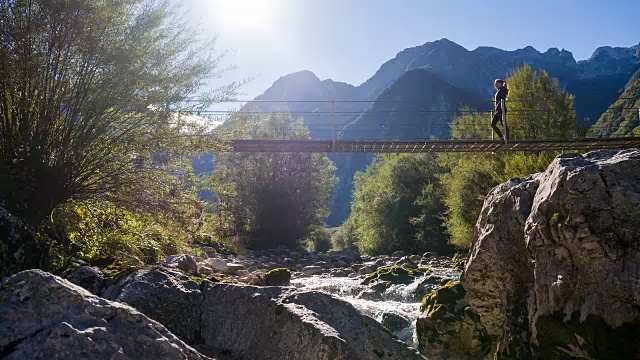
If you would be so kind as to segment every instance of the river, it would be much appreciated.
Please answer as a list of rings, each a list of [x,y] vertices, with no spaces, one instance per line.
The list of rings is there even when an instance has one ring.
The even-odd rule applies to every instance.
[[[367,286],[361,285],[362,275],[356,278],[340,277],[331,277],[327,275],[319,275],[295,278],[290,282],[293,286],[307,290],[316,290],[329,293],[350,303],[364,314],[382,323],[384,314],[394,314],[399,315],[409,320],[407,325],[396,331],[396,336],[403,341],[415,347],[417,346],[415,335],[415,322],[418,317],[422,294],[431,291],[441,284],[439,279],[459,279],[460,272],[449,268],[431,268],[432,272],[425,274],[425,276],[416,278],[413,283],[406,285],[393,285],[381,294],[374,294]]]

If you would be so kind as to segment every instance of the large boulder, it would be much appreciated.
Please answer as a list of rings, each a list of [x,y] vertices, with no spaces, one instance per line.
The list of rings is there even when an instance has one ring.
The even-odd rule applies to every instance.
[[[205,297],[202,334],[204,339],[203,346],[238,358],[255,359],[298,359],[302,360],[327,359],[423,359],[418,353],[399,340],[380,324],[371,318],[363,315],[351,305],[328,294],[310,291],[300,291],[277,287],[264,288],[221,284],[214,284],[204,289]]]
[[[194,257],[188,254],[182,254],[180,255],[170,256],[165,259],[163,264],[177,268],[188,274],[193,274],[197,273],[198,268],[197,263]]]
[[[420,355],[374,320],[362,314],[349,303],[339,300],[326,293],[301,291],[293,288],[244,286],[204,281],[199,285],[179,272],[156,266],[134,272],[106,290],[104,296],[131,304],[147,315],[163,323],[168,329],[207,355],[252,359],[422,359]]]
[[[264,278],[264,286],[289,286],[291,278],[291,270],[284,268],[278,268],[269,271],[265,273]]]
[[[227,271],[228,268],[226,260],[218,258],[209,258],[207,261],[208,266],[213,270],[217,272],[223,273]]]
[[[148,316],[161,323],[186,342],[193,344],[200,338],[201,311],[203,298],[199,284],[179,271],[161,266],[152,266],[134,272],[106,289],[102,294],[104,298],[129,304]]]
[[[201,359],[207,358],[181,341],[160,324],[128,306],[100,298],[77,286],[59,277],[37,270],[28,270],[15,275],[5,280],[0,289],[0,355],[4,359]]]
[[[598,151],[585,154],[565,154],[557,157],[545,172],[522,179],[513,179],[493,189],[486,199],[476,226],[476,232],[462,278],[469,318],[477,318],[476,325],[490,337],[491,345],[488,351],[483,347],[467,348],[462,334],[450,337],[441,344],[430,343],[427,337],[421,338],[421,345],[463,349],[453,357],[516,359],[546,358],[561,359],[579,358],[634,359],[640,356],[640,277],[640,151]],[[426,309],[421,318],[429,317],[431,309]]]
[[[27,269],[36,268],[47,268],[48,248],[46,242],[37,237],[34,231],[19,218],[11,214],[5,209],[0,206],[0,279],[4,277]]]

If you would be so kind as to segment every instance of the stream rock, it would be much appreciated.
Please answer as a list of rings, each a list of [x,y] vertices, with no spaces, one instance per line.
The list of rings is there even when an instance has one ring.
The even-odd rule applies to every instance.
[[[217,272],[223,273],[227,271],[228,267],[226,260],[217,258],[211,258],[207,259],[207,265],[213,270]]]
[[[162,322],[173,332],[204,353],[211,356],[223,355],[232,358],[257,359],[357,359],[424,359],[416,351],[398,339],[380,324],[371,318],[363,315],[350,304],[322,292],[297,290],[293,288],[243,286],[205,281],[199,285],[184,275],[159,266],[133,272],[105,291],[105,296],[129,303],[147,315]]]
[[[28,270],[15,275],[5,280],[0,289],[0,355],[4,359],[94,359],[98,360],[115,359],[208,359],[181,341],[163,326],[130,307],[119,303],[106,300],[93,295],[84,289],[54,275],[38,270]]]
[[[637,359],[640,354],[640,259],[640,151],[597,151],[585,154],[565,154],[556,158],[545,172],[522,179],[513,179],[494,188],[486,199],[476,226],[476,232],[462,278],[465,295],[467,319],[475,319],[473,325],[487,333],[491,343],[487,351],[484,346],[475,346],[461,331],[458,336],[447,336],[436,331],[430,336],[419,337],[421,348],[436,347],[460,350],[451,356],[457,358],[543,359],[599,358],[616,359]],[[425,318],[438,318],[432,314],[435,308],[426,308],[416,326],[425,326]],[[435,320],[432,325],[436,328],[446,323]],[[457,313],[452,308],[448,320]]]
[[[323,271],[322,267],[318,266],[307,266],[302,269],[302,273],[307,276],[316,275],[318,275],[322,273]]]
[[[388,329],[394,332],[397,332],[406,328],[410,326],[410,322],[409,319],[399,314],[391,312],[387,312],[382,315],[382,319],[381,323]]]
[[[71,282],[89,291],[94,294],[98,294],[102,289],[105,285],[105,278],[103,273],[98,267],[82,265],[73,271],[67,278]]]
[[[161,323],[186,342],[193,344],[198,340],[200,335],[201,311],[203,298],[199,284],[180,272],[161,266],[153,266],[137,271],[127,276],[120,281],[106,289],[102,295],[106,299],[127,303],[153,319]]]
[[[217,350],[235,357],[252,359],[422,359],[420,355],[389,333],[376,321],[361,314],[349,304],[324,293],[285,290],[284,288],[273,288],[244,287],[222,284],[215,284],[204,289],[205,303],[203,311],[203,329],[204,347]],[[238,310],[228,311],[232,308]]]
[[[193,256],[186,254],[182,254],[180,255],[176,255],[165,258],[164,263],[166,265],[175,267],[189,274],[197,274],[198,266],[196,260]]]

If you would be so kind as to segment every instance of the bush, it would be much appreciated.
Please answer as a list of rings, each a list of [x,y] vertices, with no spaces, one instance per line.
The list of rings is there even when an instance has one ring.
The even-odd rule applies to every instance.
[[[323,228],[318,228],[312,232],[308,240],[309,245],[311,250],[317,252],[325,252],[330,250],[332,245],[331,239],[331,235],[327,229]]]
[[[443,170],[434,157],[429,154],[411,154],[393,155],[378,156],[364,173],[360,172],[356,174],[350,221],[352,222],[358,237],[358,247],[361,252],[367,254],[382,254],[400,250],[411,253],[422,253],[428,251],[441,251],[440,243],[446,245],[442,216],[444,210],[438,176]]]
[[[358,239],[356,230],[350,218],[348,218],[333,234],[331,237],[332,246],[334,250],[358,251]]]
[[[289,153],[228,153],[216,155],[216,168],[210,178],[212,192],[216,199],[211,212],[219,214],[220,232],[230,237],[239,237],[246,248],[255,249],[274,248],[280,246],[296,248],[307,238],[311,237],[311,231],[320,226],[321,220],[329,214],[328,206],[336,179],[334,174],[335,167],[325,154],[298,152]],[[309,139],[308,129],[300,121],[293,119],[289,116],[273,114],[255,115],[239,113],[230,119],[229,129],[236,132],[234,136],[245,139],[283,139],[302,140]]]
[[[176,254],[185,251],[188,245],[184,229],[170,223],[165,227],[149,216],[143,216],[134,214],[108,203],[96,203],[70,204],[58,209],[54,214],[53,221],[47,228],[43,228],[57,244],[63,258],[76,257],[88,260],[94,260],[103,258],[112,259],[126,259],[132,256],[138,258],[146,263],[153,263],[166,256]]]

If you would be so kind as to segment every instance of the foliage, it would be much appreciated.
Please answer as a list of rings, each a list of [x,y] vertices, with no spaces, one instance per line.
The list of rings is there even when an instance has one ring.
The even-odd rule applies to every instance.
[[[52,210],[68,201],[106,201],[133,212],[170,212],[186,200],[178,194],[191,181],[184,170],[188,167],[187,157],[199,151],[217,149],[221,143],[208,137],[184,137],[188,133],[192,135],[207,134],[208,128],[193,119],[173,115],[207,80],[219,77],[224,70],[219,68],[220,54],[214,53],[214,39],[203,39],[197,30],[186,24],[165,0],[80,0],[74,1],[17,0],[1,2],[0,7],[0,137],[0,200],[10,211],[36,225],[49,216]],[[202,96],[205,103],[235,94],[237,82]]]
[[[54,229],[60,244],[67,244],[67,248],[57,248],[61,256],[73,256],[88,260],[109,259],[120,259],[126,262],[134,257],[148,263],[152,263],[168,255],[176,254],[184,251],[188,244],[187,234],[189,229],[180,224],[180,219],[176,218],[171,219],[132,213],[113,204],[101,203],[70,203],[54,212],[53,222],[47,226],[50,235]]]
[[[378,156],[365,172],[356,174],[351,216],[351,220],[359,239],[358,246],[361,252],[369,254],[389,253],[396,250],[401,250],[412,253],[439,250],[439,244],[446,243],[441,227],[440,212],[443,208],[439,194],[436,190],[440,187],[437,176],[442,170],[433,156],[425,154],[418,155],[403,154]]]
[[[497,178],[503,173],[504,166],[500,157],[492,154],[475,154],[466,156],[452,155],[444,155],[440,157],[441,164],[451,170],[441,176],[441,183],[443,187],[443,197],[446,209],[446,218],[445,223],[447,231],[450,236],[449,242],[455,246],[468,247],[473,236],[473,231],[485,198],[493,186],[498,184]]]
[[[507,119],[510,139],[530,139],[534,140],[551,139],[565,139],[577,136],[577,125],[574,104],[575,97],[565,91],[560,87],[558,79],[550,77],[545,70],[536,71],[526,64],[524,66],[513,71],[507,79],[509,90],[507,105]]]
[[[609,136],[613,137],[630,136],[640,136],[640,121],[638,117],[638,109],[640,109],[640,70],[638,70],[631,78],[626,85],[624,91],[618,100],[611,105],[609,110],[602,115],[589,131],[588,135],[594,137],[604,137]]]
[[[544,171],[557,154],[552,152],[540,153],[530,153],[444,154],[439,157],[440,165],[449,170],[441,175],[444,202],[446,207],[446,228],[450,238],[450,243],[459,247],[470,247],[475,225],[481,210],[485,197],[493,187],[513,177],[525,177],[533,173]],[[536,72],[526,65],[511,73],[507,80],[509,88],[508,109],[508,121],[511,139],[547,139],[570,138],[576,136],[577,130],[573,105],[573,96],[560,89],[557,79],[550,78],[545,71]],[[474,139],[490,139],[489,124],[482,113],[469,113],[454,120],[451,125],[453,138]]]
[[[322,219],[328,215],[328,205],[336,179],[334,175],[335,167],[325,154],[298,152],[296,153],[232,153],[218,154],[215,159],[217,166],[211,177],[211,189],[216,199],[212,212],[218,214],[219,224],[218,232],[223,236],[238,236],[248,248],[267,248],[280,246],[297,247],[316,229],[322,227]],[[258,115],[250,112],[238,114],[231,119],[231,126],[224,131],[234,131],[236,136],[246,139],[308,139],[308,131],[301,122],[284,115],[270,114]]]
[[[339,250],[354,251],[358,250],[357,242],[359,241],[356,229],[350,217],[333,233],[331,238],[332,246],[335,250]]]
[[[332,246],[331,238],[331,234],[326,228],[322,227],[318,227],[312,231],[308,239],[308,244],[311,251],[318,252],[326,252],[330,250]]]
[[[455,139],[463,139],[476,140],[491,139],[493,130],[490,126],[491,122],[491,114],[486,112],[474,111],[474,109],[464,105],[461,109],[461,115],[453,119],[450,124],[451,133],[451,137]]]

